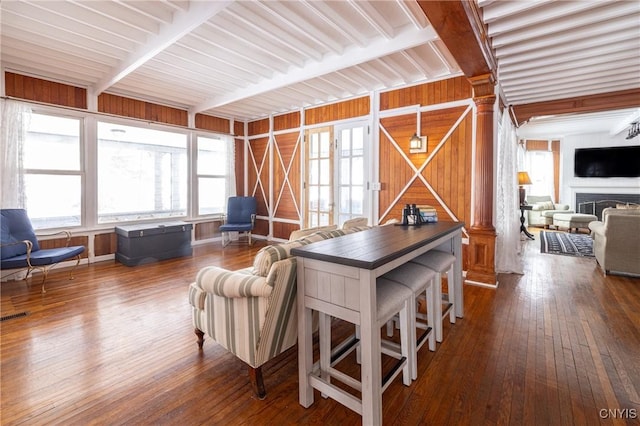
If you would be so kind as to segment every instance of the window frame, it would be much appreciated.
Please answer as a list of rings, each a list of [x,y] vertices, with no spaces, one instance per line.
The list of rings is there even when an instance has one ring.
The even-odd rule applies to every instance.
[[[64,169],[53,169],[29,168],[23,165],[23,172],[25,179],[28,175],[37,176],[79,176],[80,180],[80,211],[79,213],[80,225],[73,225],[68,224],[56,226],[38,226],[38,220],[32,220],[32,224],[36,231],[66,229],[76,229],[83,228],[86,221],[86,193],[85,189],[86,185],[86,123],[87,116],[85,114],[71,110],[61,110],[37,105],[31,107],[31,115],[39,115],[67,119],[78,120],[78,170]],[[24,131],[28,134],[28,128]]]

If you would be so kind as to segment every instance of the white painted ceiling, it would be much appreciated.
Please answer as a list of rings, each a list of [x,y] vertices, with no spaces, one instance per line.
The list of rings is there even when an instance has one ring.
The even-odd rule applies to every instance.
[[[91,93],[107,92],[235,119],[251,119],[369,93],[376,90],[460,75],[459,68],[415,1],[198,1],[176,0],[134,1],[26,1],[2,1],[2,62],[6,69],[88,88]]]
[[[478,0],[498,64],[498,79],[506,104],[519,105],[640,88],[640,1],[512,1]],[[640,119],[639,108],[596,113],[535,117],[518,129],[518,136],[525,138],[547,138],[589,133],[606,132],[613,136],[626,132],[631,122]]]
[[[115,1],[83,0],[63,1],[0,1],[0,57],[3,69],[87,88],[92,94],[107,92],[229,118],[248,120],[381,90],[462,75],[458,66],[414,0],[344,1],[195,1],[183,0]],[[479,0],[498,59],[500,87],[507,102],[515,105],[640,87],[640,1],[503,1]]]

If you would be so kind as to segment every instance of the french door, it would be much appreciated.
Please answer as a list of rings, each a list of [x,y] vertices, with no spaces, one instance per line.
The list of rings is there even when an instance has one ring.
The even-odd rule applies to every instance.
[[[333,199],[333,131],[331,126],[307,130],[307,135],[305,195],[306,195],[306,227],[313,227],[334,224],[333,211],[334,204]]]
[[[307,227],[341,224],[349,218],[367,216],[368,208],[368,201],[366,184],[367,178],[367,125],[361,122],[332,127],[324,127],[307,130],[305,193],[306,198],[305,223]]]

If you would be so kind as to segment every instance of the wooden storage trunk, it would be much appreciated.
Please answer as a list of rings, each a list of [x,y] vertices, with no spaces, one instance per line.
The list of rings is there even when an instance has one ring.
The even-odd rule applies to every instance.
[[[192,256],[191,237],[192,224],[184,222],[173,222],[169,223],[116,226],[117,242],[116,260],[128,266],[134,266],[171,258],[187,256]]]

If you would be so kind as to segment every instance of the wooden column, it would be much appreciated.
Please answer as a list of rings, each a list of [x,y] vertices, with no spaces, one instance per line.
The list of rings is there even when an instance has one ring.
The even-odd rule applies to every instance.
[[[497,285],[497,278],[495,270],[495,252],[496,232],[493,223],[493,196],[494,192],[493,165],[493,132],[494,106],[496,98],[493,87],[494,81],[490,74],[469,78],[474,88],[474,100],[477,110],[474,183],[473,188],[474,204],[473,223],[469,230],[468,267],[466,279],[470,281],[491,285]]]

